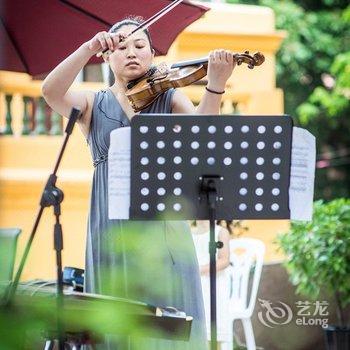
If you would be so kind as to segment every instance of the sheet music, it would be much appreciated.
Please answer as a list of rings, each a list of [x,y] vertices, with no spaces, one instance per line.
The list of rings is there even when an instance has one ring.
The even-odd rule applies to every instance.
[[[290,220],[301,220],[312,221],[314,185],[315,172],[316,154],[316,142],[315,138],[311,133],[304,129],[296,127],[293,127],[292,149],[291,156],[291,172],[289,194]]]
[[[108,153],[108,213],[109,219],[129,219],[130,195],[130,170],[131,148],[131,127],[123,127],[112,131],[110,135],[110,147]]]

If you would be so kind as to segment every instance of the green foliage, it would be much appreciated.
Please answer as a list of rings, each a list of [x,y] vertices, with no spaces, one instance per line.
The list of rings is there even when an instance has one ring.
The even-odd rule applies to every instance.
[[[286,0],[282,1],[272,0],[230,0],[229,3],[239,3],[260,5],[272,8],[276,15],[276,28],[287,31],[287,35],[277,55],[277,83],[285,92],[285,108],[287,113],[297,118],[296,109],[301,103],[305,102],[314,89],[323,85],[322,75],[330,72],[330,68],[336,56],[343,52],[344,48],[349,47],[350,29],[349,23],[350,13],[349,7],[342,11],[348,2],[334,0],[312,1],[296,1]],[[331,12],[329,9],[325,11],[324,7],[331,7]]]
[[[298,4],[306,9],[311,10],[330,9],[339,8],[343,9],[344,8],[348,5],[348,0],[294,0],[294,2],[298,3]]]
[[[325,204],[321,201],[314,202],[313,220],[310,222],[292,222],[290,230],[285,234],[278,236],[278,242],[281,247],[287,256],[286,267],[290,275],[291,282],[297,286],[297,292],[314,299],[318,297],[321,290],[329,293],[338,299],[340,310],[344,309],[350,302],[350,199],[342,199],[334,200]]]
[[[300,120],[302,124],[307,125],[312,119],[316,118],[323,113],[332,118],[341,118],[343,113],[349,107],[350,87],[350,51],[337,55],[330,69],[331,74],[336,78],[334,81],[334,86],[330,89],[323,87],[317,87],[310,96],[308,101],[298,107],[298,113],[300,116]],[[329,75],[329,79],[332,79]]]
[[[293,0],[295,1],[287,0],[278,0],[280,1],[275,0],[274,2],[287,3],[292,2],[303,8],[307,10],[315,10],[332,9],[336,8],[343,9],[348,6],[348,0]],[[259,5],[263,5],[261,0],[226,0],[226,3],[237,4]],[[209,0],[201,0],[207,2],[211,0]]]
[[[11,305],[7,306],[0,305],[0,350],[25,349],[38,349],[43,348],[44,339],[57,336],[57,317],[59,317],[63,326],[69,334],[78,333],[91,335],[94,340],[101,341],[106,334],[114,335],[114,337],[129,334],[137,336],[165,336],[161,332],[156,330],[141,319],[137,315],[151,316],[152,313],[147,306],[119,299],[119,302],[87,296],[73,297],[66,297],[64,301],[64,307],[57,312],[55,294],[55,290],[46,293],[36,292],[29,288],[26,295],[17,295]]]
[[[170,300],[176,295],[182,295],[185,281],[180,280],[180,275],[175,271],[170,259],[176,254],[176,259],[181,262],[181,268],[190,271],[193,265],[193,246],[187,225],[182,221],[163,222],[155,221],[124,221],[120,230],[118,225],[105,232],[105,245],[101,246],[103,257],[99,272],[101,278],[98,285],[99,293],[107,296],[106,298],[89,295],[67,295],[64,299],[64,306],[58,309],[55,297],[56,289],[47,287],[43,284],[38,286],[22,284],[19,288],[19,293],[15,295],[13,302],[9,307],[3,307],[1,297],[4,293],[5,285],[0,284],[0,350],[7,350],[27,348],[25,343],[31,344],[35,342],[41,343],[46,334],[55,334],[57,315],[61,318],[62,324],[69,332],[90,332],[100,342],[104,341],[106,334],[113,348],[119,348],[120,341],[125,341],[125,336],[131,334],[132,349],[150,349],[158,346],[153,338],[171,339],[172,333],[161,327],[161,318],[155,317],[155,312],[149,304],[161,307],[174,306]],[[37,345],[29,348],[38,350],[44,346]],[[3,250],[0,245],[0,257]],[[162,311],[169,314],[169,310]]]
[[[283,89],[285,100],[285,112],[294,117],[296,125],[300,124],[316,136],[319,159],[323,160],[325,152],[336,159],[331,160],[327,168],[317,169],[315,183],[315,198],[322,198],[328,200],[333,198],[350,196],[350,157],[346,155],[338,156],[345,150],[350,149],[350,140],[348,136],[350,128],[349,80],[350,76],[349,69],[350,25],[350,7],[347,0],[231,0],[226,2],[267,6],[274,10],[276,17],[276,28],[286,31],[287,35],[277,55],[277,86]]]
[[[330,68],[330,74],[325,78],[333,82],[330,87],[320,86],[314,89],[307,101],[300,105],[297,110],[299,117],[300,123],[316,136],[318,150],[321,154],[320,159],[329,159],[330,168],[320,169],[316,172],[316,194],[317,198],[322,197],[326,199],[342,196],[349,197],[350,193],[350,185],[349,181],[350,169],[350,160],[347,154],[350,147],[350,140],[348,135],[350,128],[350,122],[348,117],[350,112],[350,106],[349,102],[350,92],[350,51],[344,53],[338,54]]]
[[[309,12],[305,11],[302,7],[290,1],[277,2],[274,0],[260,0],[261,4],[273,8],[276,14],[276,27],[287,31],[287,37],[284,41],[280,50],[277,55],[277,84],[285,91],[285,108],[287,113],[297,118],[295,111],[297,107],[308,98],[308,97],[317,86],[323,86],[322,75],[329,72],[329,69],[336,55],[341,52],[346,45],[346,24],[341,15],[341,11],[329,11]]]

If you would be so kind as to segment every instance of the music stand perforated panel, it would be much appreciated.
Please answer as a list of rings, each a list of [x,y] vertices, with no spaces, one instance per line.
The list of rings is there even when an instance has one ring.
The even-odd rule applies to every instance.
[[[208,219],[208,202],[199,196],[202,175],[217,175],[221,177],[216,212],[217,219],[286,219],[290,217],[288,196],[291,158],[292,120],[289,116],[245,116],[227,115],[223,116],[155,114],[136,115],[132,120],[131,140],[132,144],[131,159],[131,196],[130,219]]]

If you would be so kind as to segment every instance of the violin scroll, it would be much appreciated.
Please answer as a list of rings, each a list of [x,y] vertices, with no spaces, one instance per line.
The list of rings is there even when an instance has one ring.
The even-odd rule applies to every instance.
[[[242,63],[246,63],[248,66],[248,68],[252,69],[256,66],[260,66],[265,60],[265,58],[263,54],[259,52],[256,52],[253,56],[249,54],[249,51],[246,51],[242,54],[239,53],[234,55],[234,57],[237,63],[237,65],[241,65]]]

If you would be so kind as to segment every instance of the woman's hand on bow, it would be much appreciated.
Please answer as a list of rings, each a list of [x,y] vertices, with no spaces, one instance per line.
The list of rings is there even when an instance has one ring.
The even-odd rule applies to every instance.
[[[86,43],[88,48],[92,53],[92,54],[96,54],[103,51],[108,50],[112,52],[116,49],[119,43],[125,38],[126,34],[122,33],[111,33],[104,31],[97,33],[93,38]]]

